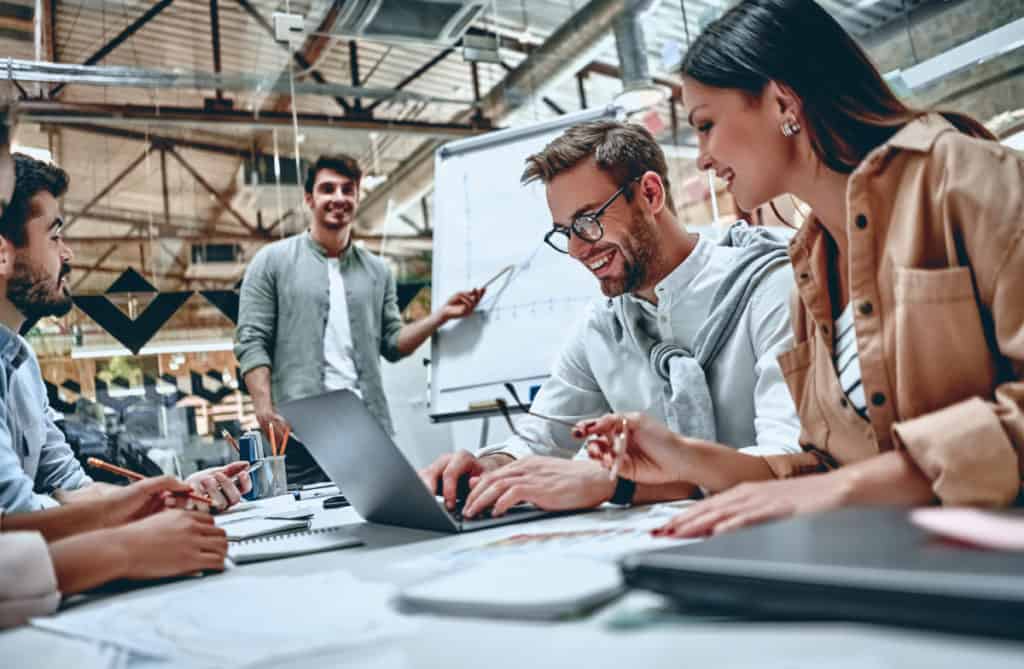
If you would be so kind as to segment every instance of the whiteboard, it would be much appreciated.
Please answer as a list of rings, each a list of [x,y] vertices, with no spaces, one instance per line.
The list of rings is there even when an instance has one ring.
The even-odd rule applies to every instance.
[[[601,295],[599,284],[579,262],[548,247],[542,239],[552,224],[543,182],[520,186],[525,160],[575,123],[617,116],[615,107],[566,115],[554,121],[494,132],[440,146],[435,156],[434,235],[432,298],[435,308],[455,292],[480,286],[506,266],[514,268],[491,285],[476,312],[468,318],[446,324],[432,338],[430,392],[432,419],[450,419],[482,415],[470,405],[501,397],[510,400],[502,384],[512,381],[524,402],[530,397],[530,390],[544,382],[564,341],[573,331],[587,303]]]

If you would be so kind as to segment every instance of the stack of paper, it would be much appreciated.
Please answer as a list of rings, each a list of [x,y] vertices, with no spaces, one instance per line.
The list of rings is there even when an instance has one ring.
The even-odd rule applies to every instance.
[[[253,662],[296,657],[329,649],[354,646],[387,637],[409,634],[414,628],[411,622],[394,611],[389,602],[394,593],[393,587],[362,582],[344,571],[298,576],[272,577],[215,577],[169,595],[164,591],[149,597],[85,608],[50,618],[33,619],[33,626],[74,637],[109,643],[142,655],[174,662],[174,666],[239,667]]]

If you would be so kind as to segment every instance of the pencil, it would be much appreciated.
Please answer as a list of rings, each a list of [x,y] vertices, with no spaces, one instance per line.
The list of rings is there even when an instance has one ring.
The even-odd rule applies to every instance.
[[[616,435],[613,439],[613,446],[614,458],[612,467],[609,474],[609,478],[613,481],[617,479],[621,462],[621,457],[626,452],[628,428],[626,419],[622,418],[622,431],[620,435]]]
[[[237,442],[230,434],[226,429],[222,429],[222,435],[234,449],[240,456],[240,450]]]
[[[285,430],[281,445],[280,455],[284,456],[287,447],[288,441],[290,434],[290,427],[286,427]]]
[[[277,456],[276,432],[275,427],[271,423],[269,431],[269,436],[271,444],[272,454],[273,456]]]
[[[87,464],[92,467],[104,470],[127,478],[133,481],[137,481],[145,479],[146,477],[131,470],[114,465],[94,457],[87,458]],[[206,496],[191,491],[188,495],[191,499],[208,505],[213,506],[213,500]]]

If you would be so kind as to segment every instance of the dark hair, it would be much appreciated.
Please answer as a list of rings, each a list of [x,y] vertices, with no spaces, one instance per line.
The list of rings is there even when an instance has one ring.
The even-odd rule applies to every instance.
[[[340,153],[320,156],[307,172],[305,183],[305,193],[312,193],[318,171],[325,169],[330,169],[352,180],[358,186],[361,181],[363,173],[356,159],[349,155]]]
[[[802,101],[805,127],[815,154],[828,167],[841,173],[851,173],[870,151],[888,140],[902,127],[927,112],[909,107],[898,99],[861,48],[833,17],[812,0],[743,0],[704,29],[689,49],[681,67],[681,74],[708,86],[740,90],[758,96],[771,80],[791,89]],[[949,111],[940,113],[960,131],[973,136],[996,139],[985,127],[967,115]]]
[[[521,177],[521,184],[527,184],[538,179],[547,183],[557,175],[574,167],[586,158],[594,157],[598,168],[611,174],[616,182],[621,185],[652,170],[661,177],[666,195],[666,204],[672,213],[676,212],[670,189],[666,159],[662,150],[653,136],[645,127],[634,124],[603,120],[580,123],[571,127],[537,153],[526,158],[527,165]],[[627,188],[625,195],[627,199],[632,196]]]
[[[66,193],[70,180],[68,174],[61,168],[20,153],[13,153],[15,168],[15,186],[13,195],[0,223],[0,235],[11,241],[17,248],[26,244],[25,226],[31,214],[31,201],[39,192],[47,191],[57,199]]]

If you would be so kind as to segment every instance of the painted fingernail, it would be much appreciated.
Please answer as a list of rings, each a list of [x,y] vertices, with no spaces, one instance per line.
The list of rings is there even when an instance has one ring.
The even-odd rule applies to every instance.
[[[584,435],[582,430],[578,428],[574,428],[572,432],[573,437],[576,438],[580,438]]]

